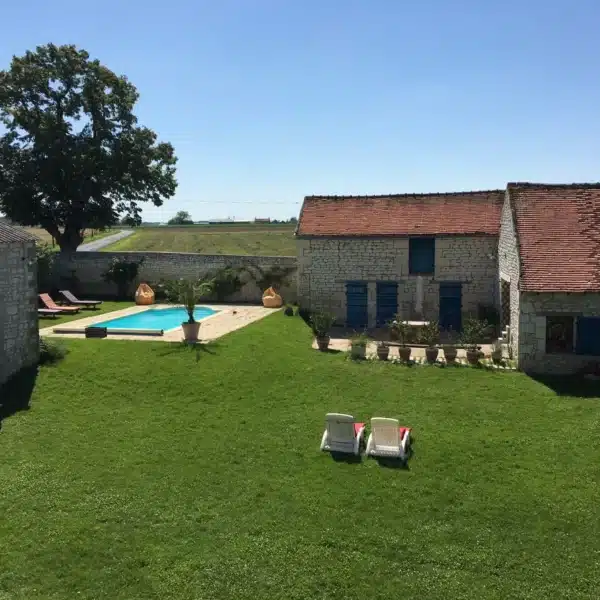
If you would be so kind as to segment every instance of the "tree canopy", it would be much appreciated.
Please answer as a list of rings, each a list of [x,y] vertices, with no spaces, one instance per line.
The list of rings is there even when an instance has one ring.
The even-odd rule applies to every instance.
[[[13,59],[8,70],[0,72],[0,120],[7,132],[0,138],[0,210],[16,223],[43,227],[54,237],[63,251],[75,250],[83,240],[85,228],[101,229],[122,222],[132,225],[141,224],[140,202],[148,201],[158,207],[176,191],[174,148],[168,143],[158,143],[155,132],[139,124],[132,110],[139,96],[135,87],[124,76],[118,76],[96,60],[90,60],[88,53],[71,45],[59,46],[48,44]]]
[[[170,219],[167,223],[169,225],[190,225],[194,223],[189,212],[185,211],[178,211],[174,217]]]

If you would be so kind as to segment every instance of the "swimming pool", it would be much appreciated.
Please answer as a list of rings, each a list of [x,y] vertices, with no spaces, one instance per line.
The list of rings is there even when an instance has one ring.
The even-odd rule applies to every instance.
[[[169,330],[178,327],[184,322],[188,320],[187,311],[181,307],[173,307],[164,309],[154,308],[133,314],[116,318],[111,320],[96,323],[90,327],[105,327],[109,329],[144,330]],[[207,307],[197,306],[194,312],[194,317],[197,322],[219,312],[215,310]]]

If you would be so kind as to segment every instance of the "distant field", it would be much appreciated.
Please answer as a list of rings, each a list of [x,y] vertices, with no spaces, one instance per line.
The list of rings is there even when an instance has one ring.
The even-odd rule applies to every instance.
[[[293,236],[294,225],[248,225],[244,227],[233,225],[165,227],[141,227],[132,235],[103,249],[107,251],[149,251],[194,252],[206,254],[230,254],[274,256],[292,256],[296,254],[295,240]]]
[[[42,241],[51,244],[53,241],[51,235],[45,230],[41,228],[31,227],[23,227],[22,229],[37,237]],[[90,242],[94,240],[114,234],[116,230],[109,230],[104,231],[92,230],[85,230],[85,236],[84,243]]]

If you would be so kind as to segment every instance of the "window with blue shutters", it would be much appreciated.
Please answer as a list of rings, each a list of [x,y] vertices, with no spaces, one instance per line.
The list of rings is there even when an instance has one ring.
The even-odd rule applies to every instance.
[[[578,317],[577,322],[576,345],[575,350],[577,354],[593,356],[600,356],[600,317]]]
[[[409,273],[421,275],[430,274],[434,274],[435,270],[435,238],[416,237],[409,239]]]

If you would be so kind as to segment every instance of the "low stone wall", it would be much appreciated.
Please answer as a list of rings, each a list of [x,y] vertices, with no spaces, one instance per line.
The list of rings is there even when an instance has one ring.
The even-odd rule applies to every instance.
[[[219,269],[227,267],[238,268],[256,264],[264,270],[276,266],[296,269],[297,261],[295,257],[244,256],[238,255],[208,255],[192,253],[152,252],[84,252],[67,255],[59,255],[54,263],[52,281],[55,288],[71,287],[77,289],[78,293],[92,297],[115,297],[117,292],[116,286],[104,281],[103,274],[114,258],[132,261],[142,261],[138,278],[134,283],[133,290],[142,281],[152,285],[164,280],[172,280],[182,278],[201,278]],[[247,282],[242,289],[227,300],[231,302],[261,302],[262,290],[248,277]],[[280,291],[287,302],[296,301],[296,271],[290,275],[290,283]]]
[[[21,369],[37,363],[39,350],[38,332],[35,245],[34,241],[22,243],[0,244],[0,385]]]

